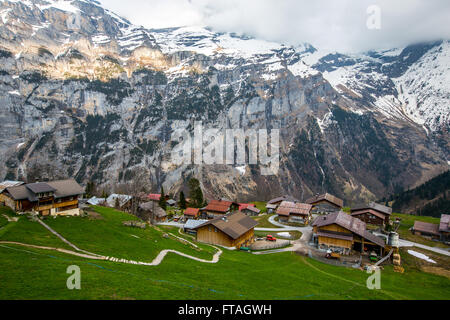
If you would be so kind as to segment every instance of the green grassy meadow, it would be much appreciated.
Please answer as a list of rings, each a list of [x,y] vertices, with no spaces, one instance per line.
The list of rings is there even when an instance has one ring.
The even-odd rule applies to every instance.
[[[381,290],[370,290],[366,288],[366,280],[369,275],[360,270],[329,265],[290,252],[262,255],[254,255],[246,252],[224,250],[219,262],[215,264],[202,263],[171,253],[157,266],[143,266],[86,259],[53,251],[36,249],[10,244],[0,244],[0,299],[197,299],[393,299],[450,299],[450,278],[425,272],[414,266],[415,257],[406,258],[405,274],[394,273],[391,266],[385,267],[381,275]],[[78,247],[95,253],[122,258],[151,261],[160,250],[171,248],[201,258],[211,259],[215,249],[206,245],[200,245],[200,251],[171,238],[163,238],[162,234],[167,232],[191,240],[189,236],[179,234],[176,228],[164,227],[140,229],[121,226],[121,222],[136,219],[131,215],[108,208],[93,207],[100,217],[46,218],[45,222]],[[64,243],[54,236],[45,237],[46,229],[22,216],[17,223],[10,222],[0,229],[0,240],[64,247]],[[78,265],[81,269],[81,290],[66,289],[67,269],[69,265]]]

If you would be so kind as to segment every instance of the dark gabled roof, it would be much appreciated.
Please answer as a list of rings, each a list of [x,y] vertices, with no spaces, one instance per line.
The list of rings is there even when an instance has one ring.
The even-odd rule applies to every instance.
[[[10,187],[6,188],[6,190],[11,196],[14,200],[23,200],[27,199],[32,202],[37,200],[37,199],[32,191],[27,188],[26,185],[21,185],[19,186]]]
[[[336,224],[364,238],[370,241],[383,247],[386,245],[383,239],[376,236],[366,230],[366,224],[362,221],[347,214],[344,212],[340,211],[324,216],[318,216],[314,221],[312,225],[313,227],[315,226],[320,227],[329,225]]]
[[[328,193],[326,193],[324,194],[315,196],[306,200],[305,202],[309,204],[313,204],[318,202],[321,201],[325,200],[341,208],[342,208],[344,204],[343,200],[335,196]]]
[[[55,193],[54,194],[55,198],[61,198],[71,196],[81,195],[84,194],[84,189],[73,179],[66,179],[68,180],[63,180],[47,182],[47,184],[55,189]]]
[[[37,201],[36,194],[41,193],[50,192],[54,192],[54,197],[57,198],[80,195],[84,193],[83,189],[76,181],[72,179],[63,180],[48,182],[43,182],[20,185],[21,186],[9,187],[5,190],[12,196],[14,200],[24,200],[26,199],[32,202]]]
[[[228,214],[223,217],[214,219],[195,227],[197,229],[206,226],[211,225],[222,231],[233,239],[237,239],[245,233],[254,228],[257,224],[257,222],[251,218],[240,212]]]
[[[385,214],[390,215],[392,212],[392,208],[373,202],[368,203],[370,204],[359,205],[351,209],[351,212],[356,211],[368,209],[372,209]]]
[[[167,216],[167,215],[166,211],[152,201],[148,201],[150,202],[143,203],[139,205],[139,207],[141,210],[150,212],[157,217],[163,217]]]
[[[430,223],[419,221],[415,221],[413,228],[414,232],[415,231],[423,232],[436,235],[439,235],[439,225],[437,224]]]
[[[271,204],[276,203],[282,201],[299,202],[299,200],[291,196],[287,195],[285,195],[269,200],[267,203],[267,204]]]
[[[25,186],[35,194],[41,193],[52,192],[56,191],[56,189],[51,186],[47,183],[43,182],[39,182],[35,183],[25,184],[27,185]]]
[[[450,215],[446,214],[442,214],[441,217],[440,221],[439,230],[441,232],[450,232]]]
[[[261,213],[259,212],[262,211],[254,206],[248,206],[246,207],[240,211],[247,210],[257,213]]]

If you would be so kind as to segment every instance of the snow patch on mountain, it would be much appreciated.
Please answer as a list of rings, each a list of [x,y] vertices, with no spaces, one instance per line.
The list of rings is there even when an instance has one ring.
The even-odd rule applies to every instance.
[[[450,45],[449,41],[444,41],[441,45],[433,48],[414,64],[400,77],[393,80],[396,84],[399,95],[399,100],[404,103],[407,115],[412,118],[415,122],[425,125],[434,131],[443,126],[450,127]]]

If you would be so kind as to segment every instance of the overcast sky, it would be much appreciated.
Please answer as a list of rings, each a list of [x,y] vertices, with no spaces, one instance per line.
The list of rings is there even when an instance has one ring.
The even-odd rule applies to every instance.
[[[106,7],[136,24],[151,28],[158,28],[199,25],[209,26],[218,31],[227,31],[247,34],[255,37],[294,45],[299,43],[308,42],[319,48],[341,51],[358,51],[398,47],[416,42],[440,39],[450,39],[450,0],[273,0],[104,0],[100,0]],[[371,26],[377,26],[376,13],[368,8],[375,5],[380,9],[380,29],[368,29],[367,20],[373,22]]]

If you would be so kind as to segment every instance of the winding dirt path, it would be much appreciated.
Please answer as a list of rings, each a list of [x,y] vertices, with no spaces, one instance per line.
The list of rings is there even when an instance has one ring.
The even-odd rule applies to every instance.
[[[152,262],[146,262],[116,258],[114,257],[103,256],[94,254],[89,254],[77,252],[60,248],[41,246],[34,245],[17,242],[7,241],[0,241],[0,244],[10,244],[23,246],[37,249],[50,250],[56,251],[72,255],[89,259],[110,261],[112,262],[139,265],[152,266],[156,266],[160,264],[168,253],[174,253],[179,255],[199,262],[206,263],[217,263],[223,251],[215,247],[218,251],[213,256],[212,260],[208,260],[197,258],[175,250],[169,249],[162,250]]]

